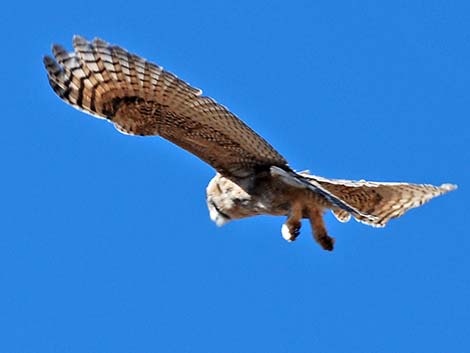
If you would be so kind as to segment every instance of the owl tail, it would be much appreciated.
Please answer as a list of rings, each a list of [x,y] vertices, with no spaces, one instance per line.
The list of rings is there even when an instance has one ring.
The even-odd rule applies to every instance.
[[[350,213],[358,221],[377,227],[382,227],[386,225],[389,220],[402,216],[408,210],[422,205],[435,197],[456,189],[458,186],[451,184],[444,184],[437,186],[426,184],[414,184],[394,182],[374,182],[331,179],[310,175],[306,173],[298,173],[307,180],[320,184],[325,189],[339,199],[358,210],[361,213]],[[338,208],[332,210],[338,219],[343,222],[348,220],[347,213],[344,209]]]

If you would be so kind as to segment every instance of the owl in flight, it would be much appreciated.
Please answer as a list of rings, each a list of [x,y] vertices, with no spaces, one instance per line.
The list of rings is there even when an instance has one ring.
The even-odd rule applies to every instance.
[[[327,232],[323,219],[323,213],[330,209],[339,221],[346,222],[352,217],[371,226],[382,227],[391,219],[401,216],[409,209],[420,206],[434,197],[455,189],[456,185],[446,184],[438,186],[420,184],[375,182],[328,179],[305,172],[295,172],[288,164],[285,158],[266,141],[226,108],[187,83],[161,67],[123,49],[99,39],[90,42],[77,35],[73,39],[74,52],[69,52],[59,45],[53,45],[52,51],[55,58],[44,56],[44,63],[51,87],[59,97],[72,106],[96,117],[110,121],[120,132],[131,135],[148,135],[161,136],[192,153],[215,168],[217,173],[207,186],[206,195],[210,218],[219,226],[231,220],[260,215],[286,216],[287,220],[281,227],[282,236],[288,241],[294,241],[299,234],[302,218],[309,219],[314,239],[326,250],[333,250],[334,240]]]

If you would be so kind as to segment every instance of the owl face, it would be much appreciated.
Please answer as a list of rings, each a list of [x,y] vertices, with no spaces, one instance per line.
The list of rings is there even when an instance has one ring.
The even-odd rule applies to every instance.
[[[209,212],[210,218],[213,222],[215,222],[217,226],[223,226],[223,225],[231,220],[230,216],[229,216],[220,209],[216,202],[212,199],[208,198],[207,200],[207,204]]]
[[[206,200],[211,220],[215,222],[219,227],[231,220],[249,217],[264,213],[255,197],[246,192],[244,189],[232,181],[218,174],[209,182],[209,183],[206,189]]]

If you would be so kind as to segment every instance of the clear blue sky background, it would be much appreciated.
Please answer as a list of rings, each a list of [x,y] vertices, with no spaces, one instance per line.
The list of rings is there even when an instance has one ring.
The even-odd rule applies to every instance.
[[[6,2],[0,16],[2,43],[0,96],[2,100],[0,238],[0,352],[205,352],[470,352],[470,236],[469,232],[470,122],[470,6],[468,1],[228,1],[118,1]],[[338,241],[334,253],[323,252],[306,229],[296,243],[288,244],[279,235],[283,218],[261,217],[239,221],[218,229],[209,219],[205,203],[205,188],[214,170],[184,151],[159,138],[139,138],[120,135],[111,125],[83,114],[62,103],[49,88],[41,61],[54,41],[71,48],[71,37],[76,33],[92,39],[95,35],[124,47],[164,66],[227,106],[272,143],[295,167],[329,177],[434,183],[455,182],[460,189],[407,214],[384,229],[373,229],[353,221],[344,225],[327,215],[328,228]]]

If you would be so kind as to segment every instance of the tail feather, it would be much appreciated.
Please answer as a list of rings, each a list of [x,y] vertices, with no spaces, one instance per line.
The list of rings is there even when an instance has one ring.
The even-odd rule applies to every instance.
[[[351,215],[348,211],[341,209],[336,208],[332,209],[332,212],[338,221],[345,223],[349,221],[351,217]]]
[[[338,197],[331,192],[313,178],[305,178],[306,173],[296,173],[292,171],[286,171],[278,167],[272,166],[270,170],[272,175],[282,178],[285,183],[298,188],[307,188],[321,195],[333,205],[335,209],[340,209],[345,211],[354,215],[360,216],[365,219],[370,219],[371,223],[375,218],[375,216],[363,213],[345,200]],[[347,217],[343,215],[338,215],[336,216],[344,219]]]
[[[437,186],[426,184],[412,184],[406,183],[357,181],[333,179],[329,179],[304,173],[300,173],[304,178],[312,182],[318,183],[336,197],[347,203],[359,211],[359,213],[350,213],[358,221],[377,227],[383,227],[390,220],[401,216],[410,209],[418,207],[435,197],[456,189],[458,186],[451,184],[444,184]],[[338,218],[337,214],[334,215],[339,219],[346,219],[343,215]]]

